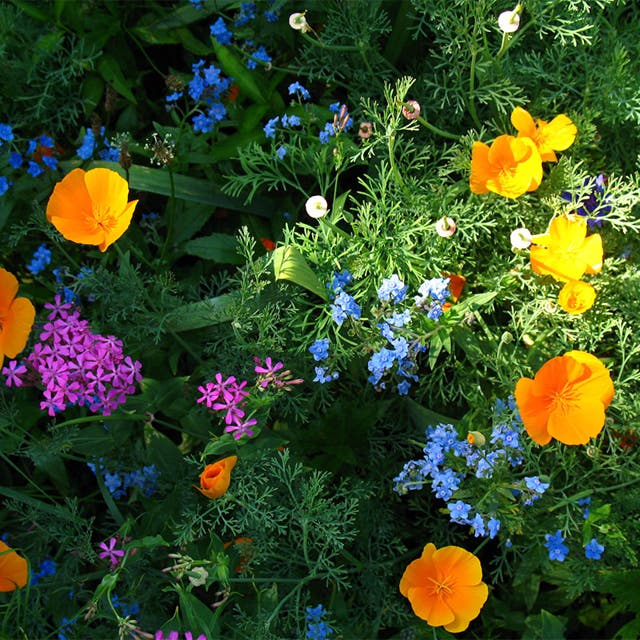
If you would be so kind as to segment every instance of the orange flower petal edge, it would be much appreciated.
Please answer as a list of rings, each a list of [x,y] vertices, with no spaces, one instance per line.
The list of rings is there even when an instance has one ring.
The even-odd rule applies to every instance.
[[[0,541],[0,592],[9,592],[23,587],[27,584],[28,574],[28,564],[26,560],[9,547],[2,541]]]
[[[550,122],[533,118],[524,108],[517,107],[512,111],[511,122],[518,132],[518,138],[530,138],[535,144],[539,152],[542,161],[556,162],[557,158],[554,151],[562,151],[567,149],[574,141],[577,134],[577,128],[569,118],[563,114],[557,116]]]
[[[221,497],[229,489],[231,477],[231,472],[237,462],[237,456],[233,455],[211,464],[207,465],[199,477],[200,481],[200,487],[197,487],[200,492],[207,497],[213,499]]]
[[[408,565],[400,581],[399,589],[402,595],[408,598],[415,614],[433,627],[443,626],[449,632],[460,632],[466,630],[470,622],[478,616],[488,597],[488,587],[482,580],[482,568],[478,558],[461,547],[449,546],[437,550],[433,543],[428,543],[423,550],[422,556]]]
[[[15,358],[25,347],[35,319],[35,308],[28,298],[16,297],[18,289],[18,281],[14,275],[4,269],[0,269],[0,367],[4,361],[4,357]]]
[[[614,396],[614,385],[608,370],[601,361],[591,354],[580,351],[572,351],[548,361],[538,370],[533,379],[521,378],[516,385],[514,396],[526,431],[537,444],[546,445],[553,438],[567,445],[585,444],[602,430],[605,420],[605,412]]]
[[[108,169],[98,168],[86,172],[81,169],[74,169],[57,184],[48,202],[46,212],[47,218],[65,238],[73,242],[97,246],[103,252],[128,230],[137,201],[127,202],[128,194],[128,183],[116,172]]]

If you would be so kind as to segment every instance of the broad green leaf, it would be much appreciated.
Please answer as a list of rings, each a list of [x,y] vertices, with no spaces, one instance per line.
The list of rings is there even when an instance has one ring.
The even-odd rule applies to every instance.
[[[272,254],[273,260],[274,275],[276,280],[288,280],[314,293],[323,299],[328,301],[328,295],[326,289],[309,266],[304,258],[295,247],[289,246],[276,247]]]
[[[238,248],[237,239],[233,236],[226,234],[214,233],[208,236],[196,238],[185,243],[184,250],[186,254],[195,256],[218,263],[233,264],[235,265],[243,263],[243,259],[237,250]]]
[[[107,83],[108,83],[121,95],[134,104],[137,104],[136,99],[131,91],[128,83],[123,73],[119,64],[114,57],[109,54],[103,54],[98,61],[96,67],[97,70]]]
[[[174,173],[174,192],[176,198],[203,203],[260,216],[270,218],[273,205],[271,201],[265,198],[254,198],[250,206],[244,204],[242,200],[227,196],[217,191],[210,181]],[[168,196],[172,194],[171,183],[168,170],[134,165],[129,169],[129,185],[131,189]],[[87,169],[99,167],[108,168],[117,172],[126,179],[126,173],[117,162],[95,161],[88,164]],[[65,163],[64,167],[69,171],[81,163]]]
[[[213,298],[185,305],[173,311],[166,323],[167,330],[177,332],[194,330],[230,321],[235,317],[234,309],[240,296],[236,293],[229,293]]]
[[[232,78],[235,84],[239,87],[241,96],[249,96],[254,102],[263,103],[268,102],[263,89],[260,87],[256,79],[257,75],[247,68],[245,63],[238,58],[230,49],[223,45],[212,39],[212,46],[220,64],[221,69],[228,77]]]

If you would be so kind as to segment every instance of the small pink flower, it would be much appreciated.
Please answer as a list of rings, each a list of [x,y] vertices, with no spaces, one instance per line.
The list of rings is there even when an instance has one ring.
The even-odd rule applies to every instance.
[[[417,101],[413,100],[408,100],[405,106],[402,107],[402,111],[403,115],[406,119],[411,120],[417,119],[420,115],[421,111],[421,106]]]
[[[446,238],[450,237],[456,232],[457,226],[454,219],[444,216],[438,220],[435,225],[436,231],[439,236]]]
[[[102,542],[99,546],[103,551],[99,553],[99,559],[109,559],[113,569],[119,564],[121,558],[125,556],[125,551],[121,549],[114,549],[117,542],[115,536],[109,540],[108,546],[106,543]]]

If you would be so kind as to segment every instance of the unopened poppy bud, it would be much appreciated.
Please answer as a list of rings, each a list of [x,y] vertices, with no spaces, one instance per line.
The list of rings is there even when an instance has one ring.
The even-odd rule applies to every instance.
[[[328,204],[325,198],[319,195],[310,197],[306,202],[305,209],[309,216],[316,219],[325,216],[328,210]]]
[[[413,120],[418,118],[420,116],[421,108],[420,104],[414,100],[408,100],[402,108],[402,112],[404,117],[409,120]]]
[[[456,232],[457,226],[455,220],[449,217],[444,216],[438,220],[435,225],[436,231],[438,235],[445,238],[450,237]]]
[[[502,12],[498,18],[498,24],[500,29],[505,33],[512,33],[518,30],[520,23],[520,16],[519,14],[522,9],[522,5],[518,4],[514,10]]]
[[[510,240],[512,248],[517,249],[527,249],[531,244],[532,236],[529,230],[525,228],[517,228],[512,232],[510,236]]]
[[[298,12],[290,15],[288,21],[291,28],[295,30],[299,30],[303,32],[303,33],[312,30],[308,24],[305,16],[305,12],[302,13]]]
[[[502,333],[501,339],[501,343],[506,344],[510,344],[513,340],[513,336],[510,332],[506,331]]]
[[[486,444],[486,439],[484,435],[477,431],[470,431],[467,436],[467,442],[472,445],[478,447],[482,447]]]
[[[362,122],[359,127],[358,134],[361,139],[367,139],[371,136],[372,132],[372,122]]]

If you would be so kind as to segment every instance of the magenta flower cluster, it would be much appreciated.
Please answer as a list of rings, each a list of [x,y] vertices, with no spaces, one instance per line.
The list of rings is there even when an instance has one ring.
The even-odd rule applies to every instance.
[[[44,387],[40,408],[51,416],[71,405],[87,406],[91,412],[108,416],[120,405],[125,403],[128,395],[136,393],[135,383],[142,379],[140,362],[124,355],[122,342],[114,336],[105,336],[92,332],[88,321],[81,319],[79,311],[56,296],[53,304],[44,305],[50,312],[39,336],[40,340],[22,365],[12,360],[3,370],[6,386],[39,385]]]
[[[214,377],[215,382],[207,382],[197,388],[202,394],[197,403],[205,405],[210,410],[224,412],[225,432],[233,434],[234,439],[238,440],[243,436],[252,437],[255,433],[250,427],[257,425],[257,420],[252,417],[246,419],[247,397],[251,394],[247,388],[248,381],[238,382],[234,375],[224,379],[223,373],[217,372]],[[264,365],[259,358],[253,358],[256,364],[254,371],[258,375],[256,386],[262,392],[270,386],[278,390],[288,390],[291,385],[303,383],[302,379],[293,379],[290,371],[283,371],[284,366],[282,362],[273,363],[272,358],[267,356]]]

